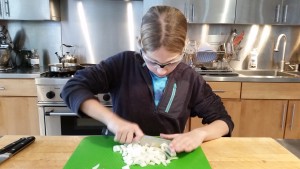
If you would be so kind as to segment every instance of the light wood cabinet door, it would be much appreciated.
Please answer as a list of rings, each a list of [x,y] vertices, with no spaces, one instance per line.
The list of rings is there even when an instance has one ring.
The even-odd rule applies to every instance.
[[[237,100],[231,99],[223,99],[222,101],[228,113],[231,117],[233,121],[235,126],[233,131],[232,136],[239,136],[239,128],[240,120],[241,104],[240,100],[236,99]],[[196,129],[194,128],[198,128],[204,125],[202,123],[201,121],[203,120],[196,117],[192,118],[191,119],[190,126],[191,130]]]
[[[284,100],[293,99],[300,99],[300,90],[296,90],[300,88],[300,83],[267,83],[247,82],[243,82],[242,84],[241,97],[243,99],[271,99],[269,100],[276,99],[286,99]]]
[[[213,92],[219,96],[223,99],[224,98],[231,98],[233,99],[240,98],[241,88],[241,82],[207,82],[210,86],[212,88]]]
[[[0,96],[37,96],[37,90],[34,79],[0,79]]]
[[[242,100],[242,104],[240,121],[239,132],[239,136],[252,137],[266,137],[279,138],[283,138],[284,134],[286,117],[288,102],[287,100]]]
[[[37,107],[37,92],[35,83],[35,79],[0,79],[0,135],[12,134],[17,135],[38,135],[39,133],[38,108]]]
[[[0,97],[0,135],[14,134],[15,135],[39,135],[39,124],[38,117],[37,98],[35,97]]]
[[[289,101],[288,113],[287,116],[286,125],[285,134],[284,138],[287,139],[300,139],[300,100],[297,100],[293,101]]]
[[[236,137],[240,136],[239,133],[240,127],[241,105],[241,101],[237,99],[235,100],[231,99],[225,100],[227,99],[224,99],[222,100],[226,109],[228,113],[231,117],[234,124],[234,129],[232,133],[232,136]]]

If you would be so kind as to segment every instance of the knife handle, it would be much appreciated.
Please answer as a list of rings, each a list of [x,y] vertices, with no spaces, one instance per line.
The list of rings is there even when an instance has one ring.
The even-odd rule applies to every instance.
[[[10,150],[11,148],[18,144],[26,139],[25,137],[19,139],[18,140],[11,143],[0,149],[0,154],[3,154]]]
[[[25,138],[25,140],[21,141],[21,142],[13,147],[8,151],[6,152],[8,153],[15,154],[23,149],[35,141],[35,137],[34,136],[30,136],[30,137]]]

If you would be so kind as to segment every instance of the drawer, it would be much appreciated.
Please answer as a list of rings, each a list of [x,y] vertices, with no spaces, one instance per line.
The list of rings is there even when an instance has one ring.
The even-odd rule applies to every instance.
[[[256,83],[244,82],[246,83],[242,83],[242,87],[241,98],[244,99],[300,99],[300,83]]]
[[[37,96],[37,92],[36,88],[35,81],[34,79],[0,79],[0,96]]]
[[[241,84],[241,82],[207,82],[211,87],[214,92],[222,98],[240,98]]]

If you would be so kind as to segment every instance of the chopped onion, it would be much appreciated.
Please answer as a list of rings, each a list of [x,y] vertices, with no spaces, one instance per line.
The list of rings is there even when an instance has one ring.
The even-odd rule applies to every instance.
[[[164,143],[159,147],[155,147],[148,145],[142,145],[138,143],[130,143],[132,144],[117,145],[113,146],[113,151],[122,154],[124,163],[127,165],[121,168],[124,169],[130,169],[131,164],[132,165],[139,165],[142,167],[144,167],[148,165],[157,165],[162,164],[166,166],[167,165],[174,159],[179,159],[175,156],[176,157],[170,156],[166,153],[166,147],[167,149],[168,145]]]

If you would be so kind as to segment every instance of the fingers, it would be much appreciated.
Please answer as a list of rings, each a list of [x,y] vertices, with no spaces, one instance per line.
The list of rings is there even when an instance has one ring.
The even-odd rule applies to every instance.
[[[204,139],[204,138],[194,133],[190,132],[188,133],[178,134],[164,135],[166,134],[161,135],[165,138],[173,138],[171,143],[170,144],[170,148],[175,151],[178,152],[190,152],[192,151],[201,145]]]
[[[161,133],[160,136],[162,138],[166,139],[171,140],[178,136],[178,134],[165,134]]]
[[[132,143],[133,141],[137,141],[141,139],[144,134],[137,124],[132,123],[128,122],[127,124],[124,124],[124,126],[119,128],[115,134],[114,141],[119,142],[123,144],[124,143]]]
[[[177,139],[172,141],[170,145],[173,150],[177,152],[190,152],[197,148],[199,145],[200,144],[196,143],[191,140],[186,138],[181,138],[183,139]]]
[[[137,126],[136,130],[135,128],[135,134],[134,132],[135,136],[134,134],[133,142],[136,142],[140,140],[144,135],[144,134],[141,129]]]

